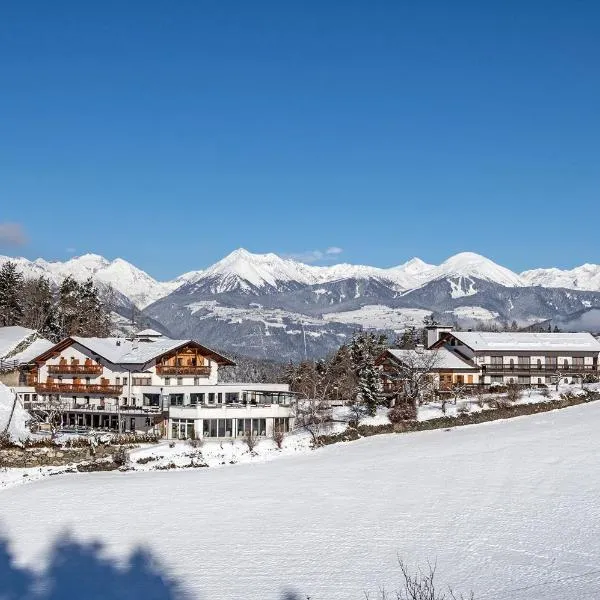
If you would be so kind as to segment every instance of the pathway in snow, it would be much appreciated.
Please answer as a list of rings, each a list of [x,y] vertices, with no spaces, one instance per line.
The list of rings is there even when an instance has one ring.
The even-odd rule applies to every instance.
[[[413,564],[437,560],[439,579],[463,591],[474,589],[479,600],[537,600],[555,598],[565,600],[600,597],[600,473],[598,467],[600,452],[600,404],[594,403],[558,411],[475,426],[402,435],[378,436],[278,461],[234,466],[226,469],[140,473],[100,473],[59,477],[0,492],[0,523],[21,563],[35,564],[58,535],[68,529],[78,538],[103,540],[110,555],[122,557],[138,544],[148,545],[169,571],[202,599],[280,599],[284,590],[296,590],[316,600],[363,598],[363,590],[392,589],[398,580],[395,565],[397,553]]]

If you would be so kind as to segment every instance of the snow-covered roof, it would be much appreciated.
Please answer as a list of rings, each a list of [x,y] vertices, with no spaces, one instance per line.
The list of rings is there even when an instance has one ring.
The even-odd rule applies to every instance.
[[[540,333],[518,332],[471,332],[453,331],[452,335],[465,345],[476,351],[490,350],[505,351],[509,350],[522,351],[563,351],[567,352],[578,351],[600,352],[600,342],[587,332],[573,333]]]
[[[140,341],[117,337],[101,338],[72,336],[71,339],[93,352],[115,364],[137,364],[142,365],[166,353],[188,344],[199,344],[193,340],[185,339],[176,340],[164,337],[150,341]],[[225,357],[207,348],[202,347],[207,351],[218,361],[234,364]]]
[[[32,342],[29,346],[20,352],[11,356],[9,360],[14,362],[18,365],[24,365],[33,362],[35,358],[36,358],[54,346],[55,344],[52,342],[43,338],[38,338]]]
[[[7,327],[0,327],[0,358],[5,358],[13,352],[24,342],[29,338],[34,336],[38,333],[35,330],[19,326],[9,326]]]
[[[431,355],[436,352],[437,356],[433,365],[433,370],[443,369],[448,370],[471,369],[478,370],[478,367],[466,359],[464,359],[448,348],[442,347],[436,350],[430,350],[424,349],[420,350],[406,349],[389,349],[388,352],[401,362],[405,357],[414,357],[419,354]]]
[[[141,331],[136,334],[136,337],[163,337],[163,334],[153,329],[149,328],[148,328]]]

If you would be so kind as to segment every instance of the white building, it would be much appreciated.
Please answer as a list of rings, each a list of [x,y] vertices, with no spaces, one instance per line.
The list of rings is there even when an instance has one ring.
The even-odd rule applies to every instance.
[[[74,336],[61,341],[35,358],[35,367],[29,373],[29,387],[18,390],[30,410],[42,416],[59,405],[63,427],[159,432],[169,438],[214,437],[223,438],[243,436],[250,431],[257,436],[270,435],[275,428],[288,432],[293,427],[292,404],[293,395],[286,384],[219,384],[219,368],[235,365],[228,358],[192,340],[175,340],[167,338],[151,330],[146,330],[134,338],[87,338]]]
[[[513,383],[526,386],[533,385],[549,385],[556,382],[557,378],[571,382],[579,381],[588,375],[595,376],[600,375],[598,364],[600,353],[600,342],[589,333],[472,332],[454,331],[446,327],[442,328],[430,327],[428,331],[428,337],[431,341],[431,350],[445,348],[477,366],[480,373],[479,381],[484,385]]]

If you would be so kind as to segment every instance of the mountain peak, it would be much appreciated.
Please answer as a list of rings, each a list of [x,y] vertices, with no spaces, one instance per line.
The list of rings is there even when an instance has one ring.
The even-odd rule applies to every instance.
[[[438,278],[453,276],[464,277],[471,277],[494,282],[509,287],[522,287],[524,283],[519,275],[487,258],[479,254],[471,252],[462,252],[450,257],[436,268]]]

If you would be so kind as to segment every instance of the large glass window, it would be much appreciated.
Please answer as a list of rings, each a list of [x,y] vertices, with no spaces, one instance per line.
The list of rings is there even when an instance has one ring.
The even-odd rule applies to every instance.
[[[232,437],[233,433],[233,419],[203,419],[203,436],[206,437],[222,438],[227,437]]]
[[[239,393],[235,393],[229,392],[225,394],[225,402],[228,404],[233,403],[237,403],[239,400]]]
[[[285,417],[283,418],[274,418],[274,422],[273,425],[274,427],[274,431],[282,432],[286,433],[289,432],[289,418]]]
[[[173,419],[171,427],[171,437],[174,439],[190,439],[195,436],[194,429],[194,420],[190,419]]]
[[[266,419],[237,419],[237,435],[240,437],[247,435],[251,431],[254,436],[266,436]]]

